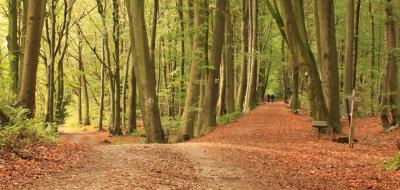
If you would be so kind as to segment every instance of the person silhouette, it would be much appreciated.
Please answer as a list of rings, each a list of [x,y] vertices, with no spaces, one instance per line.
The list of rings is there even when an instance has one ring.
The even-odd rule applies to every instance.
[[[273,94],[271,94],[271,101],[273,104],[275,97],[275,95]]]
[[[270,94],[267,94],[267,102],[270,102],[271,98]]]

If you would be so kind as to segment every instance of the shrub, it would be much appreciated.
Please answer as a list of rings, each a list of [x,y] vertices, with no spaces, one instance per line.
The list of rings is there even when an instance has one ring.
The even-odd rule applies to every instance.
[[[40,145],[51,144],[56,141],[56,133],[53,132],[53,130],[47,130],[42,127],[43,123],[31,120],[27,120],[18,124],[0,129],[0,158],[17,157],[21,158],[26,159],[31,157],[32,149],[35,146]]]
[[[236,119],[241,116],[242,113],[240,112],[236,112],[228,114],[227,114],[220,117],[218,119],[217,123],[220,125],[224,125],[232,122]]]
[[[399,170],[400,168],[400,154],[396,156],[395,157],[384,164],[384,168],[387,170]]]

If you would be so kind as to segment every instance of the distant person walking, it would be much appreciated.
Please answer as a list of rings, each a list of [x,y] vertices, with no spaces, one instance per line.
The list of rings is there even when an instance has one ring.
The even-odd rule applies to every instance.
[[[270,94],[267,94],[267,102],[270,102],[271,98]]]
[[[273,103],[275,99],[275,95],[273,94],[271,94],[271,102]]]

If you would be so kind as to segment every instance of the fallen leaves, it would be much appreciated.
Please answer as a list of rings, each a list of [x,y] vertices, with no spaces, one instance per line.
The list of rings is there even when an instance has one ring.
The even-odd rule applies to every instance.
[[[61,144],[63,145],[39,146],[31,146],[32,150],[29,159],[24,159],[17,157],[15,158],[9,157],[5,160],[0,160],[0,189],[11,189],[18,185],[18,186],[29,181],[28,179],[37,179],[46,174],[54,173],[59,172],[75,164],[81,160],[84,156],[85,147],[81,145],[73,144]]]

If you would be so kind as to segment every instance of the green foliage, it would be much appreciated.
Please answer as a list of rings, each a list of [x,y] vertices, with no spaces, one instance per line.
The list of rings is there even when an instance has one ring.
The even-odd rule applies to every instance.
[[[217,123],[220,125],[225,125],[232,122],[236,119],[242,115],[242,113],[240,112],[235,112],[221,116],[217,119]]]
[[[56,133],[52,130],[48,130],[42,127],[44,123],[33,120],[26,120],[15,125],[3,128],[0,128],[0,158],[4,158],[8,156],[15,157],[23,158],[25,159],[31,157],[32,152],[32,148],[36,145],[42,145],[51,144],[56,141]]]
[[[388,161],[384,164],[384,168],[387,170],[393,171],[394,170],[399,170],[400,168],[400,154],[399,154],[392,159]]]

